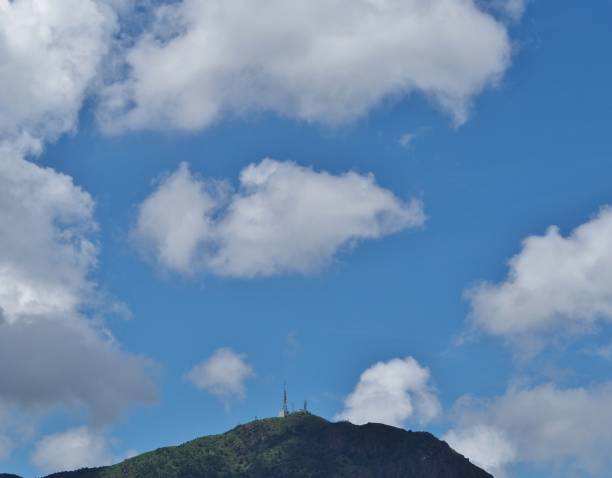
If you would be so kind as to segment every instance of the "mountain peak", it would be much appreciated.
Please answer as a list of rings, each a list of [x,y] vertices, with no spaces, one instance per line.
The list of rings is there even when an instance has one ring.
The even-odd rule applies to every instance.
[[[364,478],[368,477],[403,478],[491,478],[490,474],[470,463],[468,459],[454,451],[444,442],[426,432],[414,432],[386,425],[373,423],[355,425],[348,422],[332,423],[318,416],[303,412],[294,412],[285,417],[260,419],[238,426],[223,434],[199,438],[175,447],[162,448],[126,460],[113,466],[53,474],[46,478],[220,478],[331,477]]]

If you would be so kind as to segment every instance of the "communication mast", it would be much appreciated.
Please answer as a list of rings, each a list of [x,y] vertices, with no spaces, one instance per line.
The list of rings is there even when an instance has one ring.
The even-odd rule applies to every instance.
[[[283,403],[282,414],[283,412],[283,417],[285,417],[289,416],[288,401],[287,395],[287,391],[286,382],[284,385]]]

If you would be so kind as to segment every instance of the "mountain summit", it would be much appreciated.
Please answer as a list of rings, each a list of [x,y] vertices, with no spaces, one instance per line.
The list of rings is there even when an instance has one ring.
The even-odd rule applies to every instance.
[[[425,432],[414,432],[380,424],[368,424],[359,426],[346,422],[333,423],[309,413],[297,412],[283,418],[271,418],[258,420],[239,426],[224,434],[199,438],[176,447],[163,448],[131,458],[113,466],[52,474],[48,478],[232,478],[316,477],[327,478],[337,477],[364,478],[368,477],[395,478],[491,478],[490,474],[472,464],[464,457],[453,450],[444,442]]]

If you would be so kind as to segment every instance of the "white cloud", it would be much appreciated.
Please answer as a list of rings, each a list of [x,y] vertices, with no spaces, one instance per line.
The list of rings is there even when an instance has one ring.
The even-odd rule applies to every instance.
[[[567,238],[561,235],[557,227],[551,226],[543,236],[530,236],[524,240],[522,250],[509,261],[509,273],[505,281],[499,284],[483,283],[469,290],[467,294],[471,304],[470,318],[474,325],[493,335],[514,338],[530,338],[545,332],[567,332],[584,331],[600,320],[612,321],[612,208],[603,208],[595,218],[577,227]]]
[[[502,431],[485,425],[476,425],[471,427],[458,430],[450,430],[443,438],[453,449],[467,457],[476,465],[486,470],[495,476],[500,476],[504,474],[504,468],[515,460],[516,456],[516,452],[514,446],[507,439]]]
[[[386,98],[418,92],[429,96],[459,124],[466,119],[472,98],[485,88],[496,83],[510,64],[511,46],[505,26],[478,8],[472,0],[313,0],[306,2],[275,0],[262,4],[244,0],[186,0],[158,7],[154,24],[125,55],[129,71],[127,78],[110,85],[103,94],[103,104],[99,116],[104,126],[111,131],[146,128],[194,130],[205,127],[224,116],[266,110],[298,119],[328,123],[340,123],[359,117]]]
[[[91,275],[97,265],[98,249],[96,238],[97,226],[93,218],[94,200],[68,176],[25,159],[28,154],[40,154],[46,141],[75,128],[81,105],[100,72],[99,66],[111,47],[117,27],[116,9],[127,7],[124,0],[20,0],[16,1],[0,0],[0,401],[12,418],[0,440],[4,454],[21,439],[25,425],[57,407],[84,407],[96,423],[112,420],[130,404],[154,400],[155,388],[147,372],[148,361],[122,351],[99,320],[90,319],[83,311],[95,309],[98,313],[103,300]]]
[[[212,215],[219,206],[220,200],[218,195],[209,192],[205,182],[192,175],[186,163],[182,163],[174,173],[161,181],[157,188],[140,206],[137,225],[133,232],[137,241],[153,255],[157,261],[169,269],[182,272],[188,272],[198,265],[198,254],[203,242],[213,239]]]
[[[441,407],[435,391],[430,382],[430,373],[428,369],[423,367],[411,356],[404,359],[395,358],[387,362],[378,362],[362,373],[355,389],[345,400],[345,409],[334,418],[338,420],[348,420],[357,424],[363,424],[369,422],[383,423],[394,426],[400,427],[408,420],[414,420],[420,423],[426,423],[433,419],[440,413]]]
[[[26,134],[38,139],[52,138],[63,132],[74,128],[79,110],[89,87],[97,72],[100,62],[109,50],[111,38],[117,27],[116,17],[110,2],[89,0],[20,0],[16,1],[0,0],[0,140],[12,140]]]
[[[156,392],[147,372],[148,362],[121,350],[102,326],[84,316],[81,309],[95,305],[100,300],[90,276],[97,263],[96,225],[93,219],[93,199],[67,176],[25,160],[5,144],[0,147],[0,312],[0,399],[15,407],[39,410],[62,406],[85,407],[98,422],[112,420],[131,403],[153,401]]]
[[[227,348],[221,348],[214,352],[212,356],[195,366],[187,373],[186,378],[198,388],[206,391],[221,399],[226,400],[233,397],[241,399],[245,398],[245,381],[249,378],[253,376],[253,369],[247,362],[244,355],[237,353],[231,349]]]
[[[609,452],[612,442],[612,430],[609,425],[612,421],[612,383],[584,388],[563,389],[550,384],[529,388],[513,387],[503,395],[489,402],[460,402],[456,412],[458,424],[446,437],[452,446],[480,464],[501,468],[505,465],[515,463],[572,467],[583,475],[605,476],[603,469],[612,464]]]
[[[111,464],[113,460],[105,436],[84,427],[70,429],[59,433],[46,436],[38,442],[32,456],[33,463],[45,473],[51,473],[88,467],[93,467]]]
[[[83,297],[92,294],[92,285],[88,279],[88,272],[96,265],[97,247],[92,236],[97,227],[93,219],[93,200],[89,195],[73,183],[71,178],[55,171],[24,160],[9,148],[0,146],[0,224],[3,232],[0,238],[0,303],[7,321],[13,322],[21,315],[51,314],[58,315],[69,313],[75,310]]]
[[[339,249],[365,239],[376,239],[408,227],[420,226],[425,220],[420,201],[403,202],[388,191],[377,186],[373,176],[349,172],[338,176],[298,166],[294,163],[267,160],[249,166],[240,173],[240,189],[231,195],[229,186],[206,182],[191,173],[185,163],[177,171],[160,182],[157,188],[141,205],[133,235],[137,243],[165,268],[184,273],[206,270],[219,275],[237,277],[267,276],[289,272],[306,273],[319,269],[328,263]]]
[[[149,361],[125,352],[115,343],[102,335],[104,331],[94,328],[87,319],[80,317],[65,317],[57,318],[46,317],[24,317],[12,324],[0,324],[0,397],[21,408],[36,410],[55,407],[85,407],[95,421],[107,423],[117,418],[122,411],[132,404],[151,402],[157,395],[148,373]]]
[[[121,412],[134,403],[150,402],[155,399],[156,389],[149,375],[149,360],[124,352],[99,320],[90,319],[83,313],[84,309],[98,308],[102,300],[90,275],[97,265],[98,247],[95,239],[97,226],[93,218],[94,203],[90,195],[74,184],[72,178],[24,159],[21,144],[0,141],[0,402],[11,418],[0,434],[0,451],[5,455],[32,437],[33,423],[45,414],[66,407],[85,409],[95,423],[107,423],[117,418]]]

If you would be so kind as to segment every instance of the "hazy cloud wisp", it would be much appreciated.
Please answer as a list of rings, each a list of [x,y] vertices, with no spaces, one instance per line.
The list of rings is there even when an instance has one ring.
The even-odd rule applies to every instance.
[[[513,463],[524,463],[570,467],[579,472],[600,476],[602,471],[612,463],[609,452],[612,442],[612,429],[608,426],[612,419],[612,384],[607,383],[590,387],[572,388],[560,388],[552,384],[546,384],[533,387],[512,387],[505,394],[490,401],[479,401],[467,398],[457,404],[455,414],[458,425],[444,437],[455,449],[492,471],[503,472],[504,468]]]

